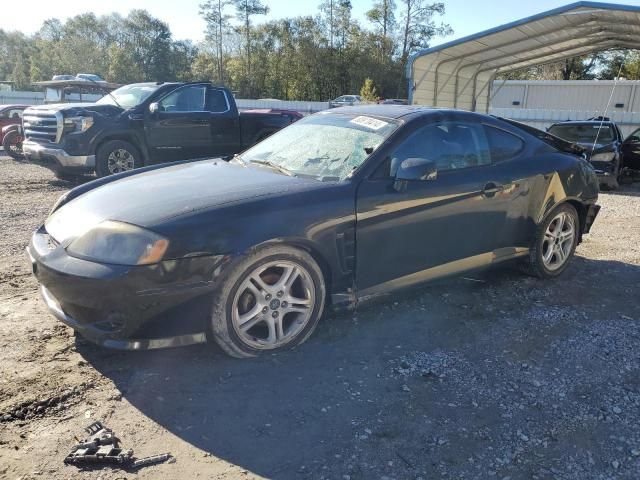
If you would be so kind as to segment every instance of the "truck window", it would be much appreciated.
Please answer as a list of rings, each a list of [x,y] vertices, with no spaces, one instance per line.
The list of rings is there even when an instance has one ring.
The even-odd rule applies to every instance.
[[[215,89],[211,88],[213,89],[209,89],[207,101],[207,110],[211,112],[217,113],[221,113],[225,112],[229,110],[229,106],[227,102],[226,96],[223,90]]]
[[[204,85],[190,85],[178,89],[162,99],[160,102],[161,111],[170,112],[200,112],[205,111],[205,99],[207,87]]]

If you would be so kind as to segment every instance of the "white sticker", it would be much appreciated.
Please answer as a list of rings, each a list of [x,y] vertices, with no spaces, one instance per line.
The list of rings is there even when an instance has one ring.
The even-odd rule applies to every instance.
[[[349,122],[374,130],[378,130],[388,125],[388,123],[384,121],[375,118],[364,116],[357,116]]]

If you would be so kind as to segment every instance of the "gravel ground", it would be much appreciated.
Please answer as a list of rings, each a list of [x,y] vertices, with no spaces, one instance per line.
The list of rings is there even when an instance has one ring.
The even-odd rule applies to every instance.
[[[0,387],[0,478],[140,479],[206,478],[399,479],[639,479],[640,470],[640,185],[601,195],[602,212],[562,278],[546,282],[523,276],[509,266],[445,281],[372,303],[352,314],[329,314],[306,345],[288,353],[245,362],[228,358],[212,345],[152,352],[120,352],[104,350],[74,339],[73,333],[48,314],[38,294],[23,251],[32,230],[43,220],[56,197],[74,185],[56,179],[46,169],[0,158]],[[133,448],[137,457],[171,451],[172,462],[144,468],[135,473],[117,469],[86,471],[63,465],[62,460],[85,426],[95,419],[114,429],[126,448]]]

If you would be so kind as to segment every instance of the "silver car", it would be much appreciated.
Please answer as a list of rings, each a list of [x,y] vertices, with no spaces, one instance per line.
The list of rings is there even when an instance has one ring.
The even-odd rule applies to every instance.
[[[362,98],[358,95],[343,95],[329,102],[329,107],[332,108],[357,105],[362,103]]]

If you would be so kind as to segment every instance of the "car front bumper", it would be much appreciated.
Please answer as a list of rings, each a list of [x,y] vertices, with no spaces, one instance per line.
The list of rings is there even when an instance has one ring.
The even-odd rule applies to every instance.
[[[140,350],[189,345],[206,341],[207,322],[210,314],[206,301],[198,303],[201,299],[209,299],[215,287],[226,258],[222,256],[206,256],[167,261],[154,265],[136,267],[103,264],[76,258],[68,255],[63,247],[55,243],[44,229],[40,228],[33,235],[27,251],[33,273],[40,284],[41,293],[47,307],[54,316],[89,340],[105,347],[129,350]],[[192,315],[196,303],[204,309]]]
[[[62,148],[56,148],[28,140],[23,143],[23,152],[27,160],[34,162],[58,172],[67,173],[84,173],[92,171],[95,167],[95,155],[74,156],[69,154]]]

